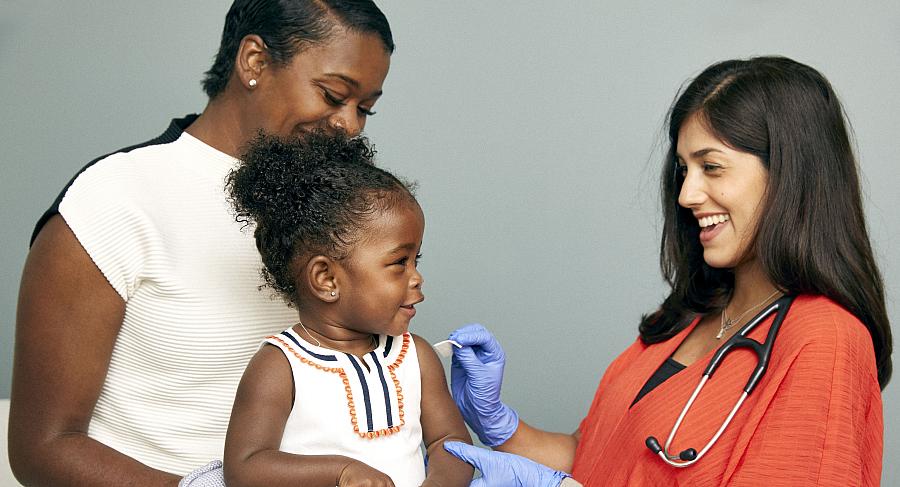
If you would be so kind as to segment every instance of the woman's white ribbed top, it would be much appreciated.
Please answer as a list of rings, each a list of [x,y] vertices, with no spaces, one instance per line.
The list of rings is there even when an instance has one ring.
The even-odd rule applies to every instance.
[[[109,371],[90,424],[89,436],[154,468],[182,475],[222,455],[225,434],[236,387],[245,367],[263,337],[276,333],[296,320],[296,313],[268,290],[259,291],[261,263],[251,231],[235,221],[224,191],[225,178],[237,161],[184,133],[175,142],[150,146],[108,156],[86,169],[71,185],[59,206],[59,211],[93,261],[126,303],[125,317],[112,354]]]

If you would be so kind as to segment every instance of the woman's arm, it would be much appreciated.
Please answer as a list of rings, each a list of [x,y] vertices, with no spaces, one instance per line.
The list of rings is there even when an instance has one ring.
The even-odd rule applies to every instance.
[[[292,409],[294,390],[290,365],[283,353],[274,346],[266,345],[261,348],[251,360],[239,384],[226,437],[224,457],[224,474],[228,487],[263,486],[357,486],[394,486],[387,475],[359,461],[341,455],[298,455],[279,451],[285,425]]]
[[[427,477],[423,485],[457,486],[468,486],[472,479],[474,473],[471,466],[448,453],[443,447],[444,441],[459,441],[471,444],[471,439],[460,414],[449,394],[443,368],[431,345],[419,336],[413,335],[418,357],[421,379],[421,422],[424,442],[428,457],[428,468]]]
[[[528,458],[553,469],[565,472],[571,472],[574,458],[579,439],[579,430],[572,434],[548,432],[531,426],[520,419],[519,425],[512,437],[504,443],[495,447],[495,450],[514,454]]]
[[[178,476],[153,469],[88,437],[87,433],[92,413],[106,376],[114,344],[123,320],[125,304],[96,266],[61,217],[57,214],[47,222],[32,245],[23,273],[18,305],[9,426],[9,458],[14,475],[23,485],[92,485],[96,486],[149,485],[178,485]]]

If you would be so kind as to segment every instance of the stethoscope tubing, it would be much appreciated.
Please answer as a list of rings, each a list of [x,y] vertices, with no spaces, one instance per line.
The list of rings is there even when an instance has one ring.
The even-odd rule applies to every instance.
[[[652,436],[647,438],[646,445],[666,463],[677,468],[684,468],[694,464],[704,456],[718,440],[746,399],[764,375],[772,352],[773,345],[785,316],[796,296],[784,296],[764,309],[732,336],[717,350],[704,372],[700,381],[679,415],[668,437],[664,447],[660,448],[656,439]],[[728,353],[735,347],[749,347],[757,354],[757,366],[751,374],[740,397],[718,430],[699,453],[690,448],[677,455],[670,455],[669,448],[684,419],[701,391]],[[778,312],[771,327],[763,344],[746,336],[774,312]]]

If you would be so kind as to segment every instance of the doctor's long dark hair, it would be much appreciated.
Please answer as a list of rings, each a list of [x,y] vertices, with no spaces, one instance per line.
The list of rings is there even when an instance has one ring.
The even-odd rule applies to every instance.
[[[676,147],[680,127],[692,114],[700,116],[709,130],[730,147],[760,157],[768,171],[769,177],[754,244],[756,254],[769,279],[786,293],[827,296],[853,314],[867,327],[874,345],[879,384],[883,390],[891,375],[892,338],[885,304],[882,278],[874,259],[863,212],[858,170],[840,103],[828,81],[813,68],[783,57],[762,57],[745,60],[729,60],[710,66],[694,79],[677,98],[668,117],[669,146],[662,170],[661,193],[664,220],[660,254],[661,270],[672,291],[656,312],[644,316],[639,329],[644,343],[662,342],[684,329],[696,315],[718,312],[725,306],[735,283],[731,270],[711,268],[704,261],[698,225],[690,210],[677,205],[682,180],[676,177]]]

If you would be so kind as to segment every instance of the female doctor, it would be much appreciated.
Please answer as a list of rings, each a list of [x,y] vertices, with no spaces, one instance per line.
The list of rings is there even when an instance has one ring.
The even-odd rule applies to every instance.
[[[587,415],[573,434],[547,433],[520,420],[514,410],[499,400],[505,354],[494,337],[479,324],[461,328],[449,336],[463,347],[454,351],[451,392],[469,425],[492,451],[455,443],[446,449],[477,467],[484,475],[472,485],[499,486],[554,486],[564,483],[591,485],[879,485],[883,435],[881,391],[890,378],[892,341],[881,278],[874,259],[863,213],[857,168],[841,107],[828,81],[813,68],[779,56],[720,62],[706,69],[679,95],[669,115],[669,147],[660,178],[664,220],[660,266],[672,291],[656,311],[642,318],[639,338],[607,368]],[[759,356],[747,349],[733,349],[693,402],[686,407],[715,351],[764,311],[747,337],[764,343],[773,327],[777,333],[764,377],[732,414]]]

